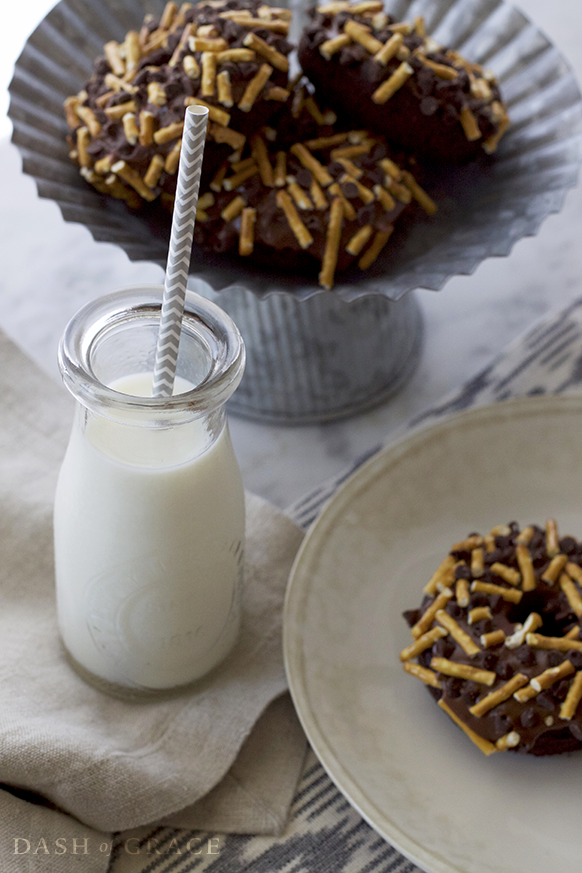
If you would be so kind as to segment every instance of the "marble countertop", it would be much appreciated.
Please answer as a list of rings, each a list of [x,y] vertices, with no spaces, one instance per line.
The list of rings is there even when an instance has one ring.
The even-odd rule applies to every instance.
[[[569,193],[561,213],[546,220],[537,237],[521,240],[508,258],[489,259],[471,277],[456,277],[440,292],[416,291],[425,321],[425,344],[417,371],[401,392],[376,410],[344,421],[301,427],[269,426],[231,417],[231,432],[246,486],[283,508],[324,479],[339,472],[364,450],[386,439],[405,422],[488,364],[504,347],[546,313],[582,295],[582,188]],[[55,347],[67,321],[83,303],[103,293],[130,284],[162,281],[162,269],[149,263],[132,264],[114,245],[94,242],[84,226],[64,223],[56,204],[37,198],[34,182],[21,173],[18,152],[8,141],[9,125],[0,118],[0,203],[0,325],[51,377],[58,379]],[[578,0],[521,0],[520,7],[549,35],[582,80],[582,54],[579,49],[579,35],[582,30],[582,7]],[[16,32],[23,40],[52,5],[46,0],[37,0],[15,8]],[[0,68],[0,97],[11,76],[5,60]],[[11,66],[21,49],[13,40],[7,54]]]

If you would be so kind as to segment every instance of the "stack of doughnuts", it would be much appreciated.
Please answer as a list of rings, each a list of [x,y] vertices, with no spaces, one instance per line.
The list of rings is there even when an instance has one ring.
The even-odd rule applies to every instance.
[[[549,519],[543,529],[533,524],[520,529],[517,523],[496,526],[485,536],[473,532],[454,545],[424,588],[425,595],[420,608],[404,613],[414,641],[399,654],[405,671],[423,682],[441,707],[485,754],[508,750],[526,754],[549,755],[582,748],[582,544],[570,536],[559,537],[555,520]]]
[[[335,275],[355,262],[365,271],[376,259],[393,233],[395,223],[403,212],[433,215],[438,208],[418,182],[426,177],[417,158],[426,152],[435,160],[456,163],[471,159],[479,150],[492,153],[509,122],[493,76],[438,45],[424,33],[422,18],[410,24],[395,21],[383,12],[381,0],[336,1],[315,8],[299,45],[299,57],[307,77],[289,77],[291,11],[266,5],[259,0],[207,0],[196,5],[169,1],[159,19],[147,14],[140,31],[129,31],[123,43],[108,41],[84,90],[64,101],[72,156],[86,182],[103,194],[124,200],[132,210],[158,203],[172,211],[185,110],[192,103],[209,107],[209,118],[195,239],[202,247],[219,252],[231,251],[269,267],[319,274],[320,285],[331,289]]]

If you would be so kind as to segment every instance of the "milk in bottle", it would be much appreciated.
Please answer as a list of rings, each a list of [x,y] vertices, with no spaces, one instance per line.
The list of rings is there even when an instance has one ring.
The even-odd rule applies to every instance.
[[[239,630],[244,532],[244,502],[242,481],[229,436],[223,404],[240,380],[245,357],[240,336],[227,315],[204,299],[188,293],[174,394],[173,398],[151,398],[156,312],[155,303],[162,288],[120,291],[83,309],[65,332],[60,354],[64,381],[79,401],[70,441],[60,473],[55,501],[55,555],[59,628],[69,660],[84,677],[111,690],[153,694],[189,684],[219,664],[234,645]]]

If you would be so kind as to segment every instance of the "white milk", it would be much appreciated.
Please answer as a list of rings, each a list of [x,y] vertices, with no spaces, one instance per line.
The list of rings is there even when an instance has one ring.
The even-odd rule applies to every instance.
[[[211,447],[202,421],[196,421],[164,430],[126,425],[90,414],[84,431],[75,424],[59,478],[55,503],[55,548],[58,612],[61,635],[68,652],[87,671],[108,682],[131,688],[170,689],[201,677],[224,658],[236,640],[239,624],[244,532],[244,502],[242,481],[226,426]],[[122,379],[110,386],[127,394],[151,397],[151,376],[145,374]],[[182,380],[177,380],[175,394],[193,387]]]

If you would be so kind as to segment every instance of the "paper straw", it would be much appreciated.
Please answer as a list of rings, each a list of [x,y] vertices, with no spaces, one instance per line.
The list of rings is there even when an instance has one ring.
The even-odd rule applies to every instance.
[[[186,109],[179,165],[176,195],[175,199],[160,321],[154,369],[153,397],[168,397],[172,395],[174,385],[191,252],[209,108],[195,105]]]

